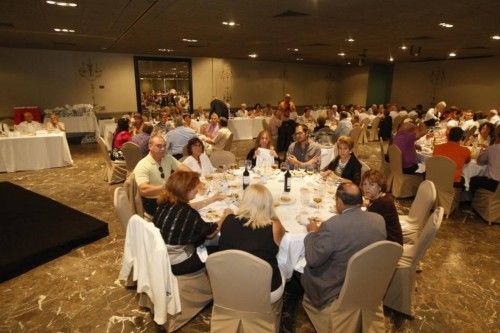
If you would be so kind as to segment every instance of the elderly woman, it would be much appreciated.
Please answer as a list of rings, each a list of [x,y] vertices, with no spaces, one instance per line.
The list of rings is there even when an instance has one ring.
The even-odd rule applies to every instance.
[[[158,199],[158,208],[154,216],[153,221],[154,225],[159,229],[168,249],[168,253],[171,264],[172,271],[174,275],[182,275],[195,272],[203,268],[205,264],[200,260],[195,248],[204,243],[207,238],[211,238],[217,234],[225,216],[221,220],[216,223],[205,222],[201,217],[197,210],[205,206],[223,198],[219,193],[211,197],[191,205],[189,203],[196,195],[200,185],[199,174],[191,171],[182,171],[178,170],[171,175],[166,182],[164,191],[161,193]],[[224,214],[229,214],[231,210],[226,210]]]
[[[283,293],[284,287],[283,279],[279,270],[276,256],[285,231],[279,219],[277,218],[273,208],[273,198],[271,192],[264,186],[259,184],[255,184],[250,186],[245,190],[237,215],[231,214],[226,217],[221,228],[221,235],[219,241],[219,250],[226,250],[233,249],[245,251],[262,259],[268,263],[272,269],[271,294],[271,304],[279,299]],[[237,263],[234,263],[234,268],[237,269]]]
[[[352,151],[354,144],[353,140],[347,136],[342,136],[338,138],[336,145],[337,145],[338,155],[335,159],[322,170],[321,175],[326,178],[331,175],[341,178],[342,181],[351,181],[356,184],[360,184],[361,176],[361,171],[362,165],[353,153]]]
[[[114,133],[112,141],[112,145],[111,158],[113,160],[124,160],[123,153],[122,155],[121,149],[122,145],[127,142],[131,140],[132,137],[129,131],[129,120],[126,118],[120,118],[118,121],[117,127]]]
[[[266,149],[270,151],[271,156],[277,160],[278,156],[272,144],[272,140],[271,135],[267,130],[262,130],[258,135],[255,141],[255,145],[248,153],[246,159],[252,161],[252,166],[256,166],[257,157],[260,153],[260,148]]]
[[[418,167],[418,159],[416,149],[415,142],[422,137],[427,134],[427,129],[424,123],[420,123],[418,127],[411,123],[403,123],[396,134],[393,139],[393,143],[400,149],[402,156],[402,170],[404,174],[414,174]]]
[[[210,116],[210,121],[209,125],[205,130],[203,134],[207,137],[211,139],[215,137],[219,129],[219,117],[217,113],[213,112]]]
[[[215,169],[207,155],[206,155],[203,143],[198,137],[194,137],[188,141],[186,148],[189,156],[185,159],[182,163],[187,166],[193,171],[198,172],[201,176],[205,176],[209,175],[215,171]]]
[[[387,240],[395,242],[403,245],[402,229],[400,223],[399,218],[392,195],[386,192],[387,188],[387,182],[385,177],[379,170],[372,169],[365,172],[362,177],[361,187],[365,198],[369,201],[367,208],[368,211],[380,214],[385,220],[387,236]]]
[[[63,122],[59,121],[59,119],[57,115],[53,113],[51,113],[50,116],[50,120],[46,125],[46,129],[49,131],[60,131],[65,132],[65,126]]]

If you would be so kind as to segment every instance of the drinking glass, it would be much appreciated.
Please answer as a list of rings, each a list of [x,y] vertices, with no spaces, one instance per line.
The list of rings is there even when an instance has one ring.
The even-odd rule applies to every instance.
[[[282,172],[286,172],[288,168],[288,163],[286,162],[282,162],[280,165],[280,169]]]
[[[323,194],[321,190],[317,189],[314,192],[313,196],[313,200],[316,204],[317,212],[319,218],[319,211],[320,205],[323,199]]]
[[[302,206],[306,207],[309,204],[310,200],[310,190],[304,187],[303,186],[300,190],[301,198],[301,202]]]
[[[252,161],[250,160],[245,160],[244,164],[247,169],[250,170],[252,167]]]

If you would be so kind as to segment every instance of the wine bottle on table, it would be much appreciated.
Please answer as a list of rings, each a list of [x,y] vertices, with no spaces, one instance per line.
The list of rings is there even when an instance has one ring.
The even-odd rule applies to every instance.
[[[245,169],[243,173],[243,189],[246,189],[250,182],[250,173],[249,173],[247,165],[245,165]]]
[[[284,176],[284,192],[290,192],[291,190],[291,174],[289,168],[290,167],[288,167],[286,172]]]

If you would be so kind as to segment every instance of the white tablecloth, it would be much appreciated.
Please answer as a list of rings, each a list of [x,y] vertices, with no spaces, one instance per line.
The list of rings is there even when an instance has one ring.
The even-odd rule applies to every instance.
[[[104,119],[98,120],[99,127],[100,133],[101,136],[105,137],[106,131],[106,126],[109,125],[114,125],[116,128],[116,123],[114,118],[110,118],[112,119]]]
[[[74,133],[95,133],[96,139],[100,135],[100,131],[96,116],[93,112],[81,116],[61,117],[58,119],[65,124],[66,132],[67,134]],[[50,118],[45,117],[44,124],[50,121]]]
[[[49,168],[66,166],[73,164],[68,144],[64,133],[56,133],[37,136],[0,137],[0,172],[13,172],[23,170],[37,170]]]

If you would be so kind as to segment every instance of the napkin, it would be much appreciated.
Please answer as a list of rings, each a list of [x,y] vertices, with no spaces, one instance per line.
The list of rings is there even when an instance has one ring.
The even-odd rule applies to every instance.
[[[258,154],[256,160],[256,167],[261,167],[266,166],[271,167],[274,163],[274,158],[271,153],[272,152],[268,149],[262,148],[258,148]]]

